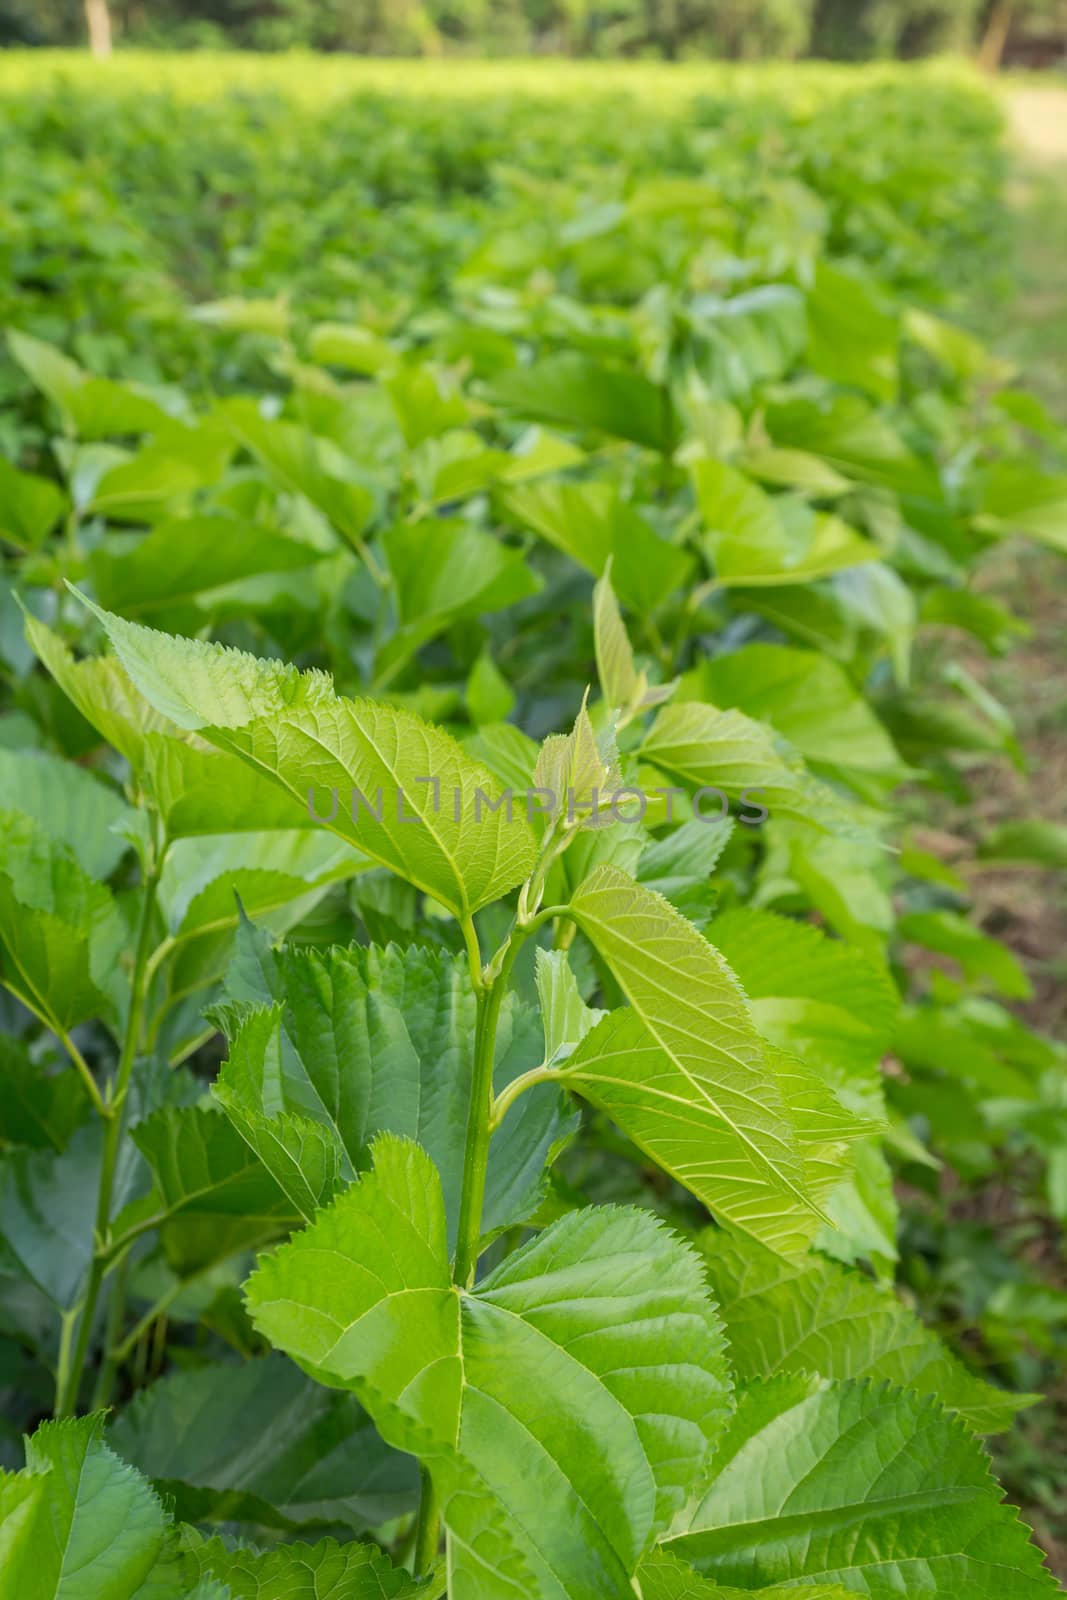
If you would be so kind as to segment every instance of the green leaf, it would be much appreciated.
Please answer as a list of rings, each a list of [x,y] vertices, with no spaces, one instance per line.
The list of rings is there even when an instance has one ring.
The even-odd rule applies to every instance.
[[[610,581],[610,573],[613,557],[609,557],[603,573],[594,587],[593,602],[594,637],[598,676],[602,693],[609,707],[622,713],[622,723],[646,709],[669,699],[674,690],[675,684],[650,686],[645,671],[637,669],[632,649]]]
[[[915,307],[908,307],[904,312],[903,327],[907,338],[924,350],[961,384],[986,381],[993,387],[1004,382],[1012,373],[1011,365],[997,358],[977,339],[963,328]]]
[[[281,785],[302,809],[313,795],[338,791],[337,815],[323,824],[427,892],[460,918],[498,898],[529,875],[535,860],[534,835],[524,818],[488,808],[485,797],[498,798],[490,774],[467,757],[455,740],[412,714],[379,703],[338,698],[328,678],[212,644],[172,637],[101,611],[100,616],[122,664],[138,689],[160,713],[241,759]]]
[[[735,707],[754,719],[769,724],[798,750],[806,761],[881,774],[892,780],[904,770],[890,738],[840,665],[820,654],[758,642],[702,661],[679,685],[679,699],[703,698],[722,709]]]
[[[870,283],[851,272],[821,259],[816,265],[813,283],[807,294],[808,356],[814,370],[841,384],[861,388],[883,402],[896,398],[898,376],[899,319],[883,310],[884,299]]]
[[[145,737],[151,733],[178,733],[176,725],[155,710],[136,689],[117,659],[110,657],[77,660],[59,636],[33,616],[27,615],[25,621],[26,636],[35,653],[64,693],[85,719],[138,770],[143,766],[145,758]]]
[[[992,597],[958,588],[934,587],[923,595],[920,611],[921,620],[925,623],[959,628],[977,638],[991,654],[1006,655],[1015,642],[1031,635],[1030,625]]]
[[[771,447],[747,449],[742,461],[744,471],[751,477],[775,487],[792,489],[815,498],[835,498],[847,492],[851,486],[850,481],[818,457],[803,451]]]
[[[369,329],[361,326],[326,322],[318,324],[310,330],[309,351],[312,361],[353,371],[363,375],[372,376],[399,360],[398,354],[388,342]]]
[[[202,1576],[225,1582],[224,1600],[414,1600],[421,1595],[430,1600],[435,1591],[431,1585],[416,1583],[406,1571],[393,1566],[378,1546],[367,1544],[339,1544],[330,1538],[313,1545],[293,1543],[265,1552],[227,1547],[219,1537],[205,1542],[187,1531],[184,1548]]]
[[[872,1600],[894,1600],[902,1594],[958,1600],[1029,1600],[1058,1590],[1013,1510],[1003,1506],[985,1454],[960,1421],[928,1400],[904,1390],[854,1383],[831,1384],[809,1376],[784,1376],[741,1392],[734,1417],[715,1455],[711,1487],[669,1548],[718,1581],[751,1587],[766,1584],[837,1583]]]
[[[754,289],[723,299],[704,294],[693,302],[691,314],[699,342],[700,369],[715,392],[743,398],[757,385],[785,376],[803,350],[806,336],[803,296],[790,284],[763,284]]]
[[[631,503],[623,499],[616,484],[594,480],[580,483],[550,481],[512,486],[498,490],[496,500],[502,514],[528,527],[595,576],[602,576],[610,559],[612,583],[623,602],[642,614],[658,609],[683,585],[693,568],[692,556],[660,538]]]
[[[399,361],[383,378],[383,385],[389,397],[408,446],[414,448],[424,441],[464,424],[468,417],[468,406],[462,395],[452,387],[447,373],[439,372],[422,363]]]
[[[693,818],[659,839],[652,840],[641,851],[634,875],[639,882],[671,902],[694,924],[702,927],[707,921],[715,897],[708,881],[734,831],[734,823],[729,818],[710,823]]]
[[[866,400],[857,394],[841,394],[822,402],[800,397],[767,407],[766,426],[775,446],[802,450],[818,456],[845,476],[892,490],[897,494],[937,503],[942,497],[939,477],[933,464],[919,458],[910,450],[883,411],[877,410]]]
[[[63,1312],[79,1304],[94,1249],[94,1230],[103,1135],[98,1117],[91,1122],[75,1131],[62,1154],[51,1148],[17,1148],[0,1157],[0,1234],[8,1257],[16,1263],[20,1272],[32,1282]]]
[[[1030,465],[1002,462],[990,468],[981,487],[980,509],[983,520],[998,531],[1024,534],[1067,554],[1067,477],[1046,475]]]
[[[887,972],[849,944],[831,939],[813,925],[749,907],[732,909],[712,920],[707,936],[730,964],[746,994],[757,1029],[772,1043],[806,1060],[832,1082],[847,1103],[867,1116],[880,1117],[884,1111],[879,1063],[889,1050],[899,1008],[898,994]]]
[[[813,777],[790,747],[770,728],[736,710],[721,711],[712,706],[690,702],[668,706],[659,712],[641,747],[641,755],[663,773],[697,789],[710,789],[774,818],[795,818],[827,832],[857,830],[860,814],[836,792]],[[704,808],[710,820],[715,814],[705,801]],[[757,815],[749,818],[750,825],[765,820]]]
[[[241,1521],[290,1529],[317,1522],[343,1522],[358,1530],[383,1523],[414,1508],[419,1481],[412,1461],[385,1446],[354,1397],[320,1387],[279,1355],[237,1365],[214,1365],[171,1375],[142,1390],[108,1430],[111,1447],[150,1478],[184,1521]]]
[[[103,879],[110,876],[128,847],[121,831],[133,815],[118,793],[87,769],[41,751],[11,751],[0,749],[0,807],[24,813],[49,837],[68,847],[88,877]]]
[[[234,332],[256,333],[281,338],[286,336],[289,324],[288,305],[284,295],[273,298],[251,298],[233,296],[201,303],[192,308],[190,314],[195,320],[211,327],[218,327]]]
[[[564,1059],[606,1013],[587,1006],[582,998],[564,950],[548,951],[538,948],[535,953],[535,972],[545,1043],[544,1060],[548,1062]]]
[[[571,913],[612,971],[631,1006],[612,1013],[588,1034],[559,1073],[560,1080],[608,1113],[651,1158],[705,1202],[713,1212],[786,1253],[796,1253],[814,1233],[821,1215],[811,1194],[800,1134],[785,1093],[753,1024],[740,985],[722,958],[677,911],[614,867],[602,866],[586,879],[571,901]]]
[[[777,585],[808,582],[838,570],[878,558],[879,549],[835,516],[814,512],[800,498],[785,496],[771,497],[737,469],[717,460],[701,459],[691,469],[702,522],[701,543],[714,566],[716,582],[724,586]]]
[[[123,981],[116,964],[126,938],[125,926],[109,890],[86,874],[65,845],[52,839],[20,811],[0,811],[0,980],[52,1025],[68,1031],[79,1022],[102,1013],[113,1021],[120,1007]]]
[[[182,738],[149,731],[141,742],[141,767],[169,839],[248,832],[269,836],[288,829],[311,830],[320,827],[305,805],[301,810],[280,786],[237,757],[200,743],[185,743]],[[100,663],[123,673],[115,658],[108,657]],[[130,685],[130,693],[140,699]],[[146,702],[141,702],[153,716]]]
[[[222,475],[228,462],[227,453],[218,447],[217,439],[206,433],[198,438],[191,430],[180,429],[171,432],[105,470],[96,481],[88,508],[113,520],[134,523],[153,520],[166,511],[172,502],[181,502],[197,490],[214,484]]]
[[[365,860],[345,842],[324,831],[291,830],[186,838],[171,845],[159,884],[158,900],[169,933],[172,938],[189,938],[202,931],[237,927],[239,899],[250,916],[260,917],[297,903],[309,908],[332,883],[344,881],[365,867]]]
[[[165,1107],[136,1126],[130,1135],[153,1173],[153,1188],[147,1196],[132,1203],[114,1222],[117,1238],[131,1231],[157,1227],[170,1264],[182,1274],[199,1270],[213,1262],[266,1243],[299,1226],[304,1219],[222,1113],[199,1107]]]
[[[335,948],[329,951],[273,950],[245,923],[228,988],[239,1009],[221,1018],[231,1036],[231,1051],[217,1088],[224,1107],[290,1195],[299,1193],[292,1146],[299,1136],[307,1145],[299,1163],[305,1215],[330,1197],[337,1183],[366,1165],[368,1145],[382,1131],[417,1139],[431,1155],[441,1176],[451,1239],[458,1219],[473,1061],[476,1003],[466,960],[419,949]],[[484,1223],[489,1236],[530,1216],[540,1201],[546,1166],[574,1129],[558,1090],[548,1084],[521,1097],[507,1114],[490,1150]],[[536,1013],[508,999],[501,1014],[494,1078],[497,1090],[541,1062],[541,1031]],[[329,1135],[325,1151],[313,1144],[315,1128]],[[284,1151],[265,1147],[268,1136],[285,1145]],[[248,1016],[248,1004],[271,1008]]]
[[[1011,998],[1027,999],[1032,991],[1028,977],[1014,953],[1003,943],[983,933],[962,915],[948,911],[911,912],[900,920],[897,932],[902,939],[948,957],[958,963],[967,982],[979,986],[987,984],[996,992]]]
[[[25,1047],[16,1039],[0,1034],[0,1144],[21,1145],[39,1149],[63,1150],[85,1112],[87,1104],[85,1087],[74,1068],[53,1072],[31,1059]]]
[[[523,416],[581,430],[604,433],[634,442],[648,449],[670,455],[677,441],[677,424],[668,390],[629,368],[606,367],[580,354],[568,353],[545,358],[531,366],[496,373],[488,386],[489,400]]]
[[[467,1293],[450,1282],[441,1189],[431,1159],[410,1142],[383,1136],[375,1146],[373,1171],[339,1198],[308,1230],[262,1263],[247,1286],[249,1308],[259,1329],[321,1381],[351,1389],[363,1400],[387,1441],[418,1454],[433,1474],[448,1534],[451,1584],[456,1594],[524,1595],[525,1600],[632,1600],[631,1576],[657,1530],[664,1529],[700,1480],[708,1444],[721,1429],[727,1400],[721,1341],[694,1255],[645,1213],[608,1207],[575,1213],[550,1226]]]
[[[291,571],[312,564],[328,552],[236,518],[219,515],[169,519],[157,524],[147,536],[119,550],[99,545],[90,556],[89,567],[102,605],[133,617],[192,604],[209,605],[212,590],[259,573]]]
[[[26,1443],[26,1471],[15,1479],[5,1478],[0,1508],[9,1513],[12,1483],[21,1485],[14,1495],[21,1501],[13,1546],[4,1547],[10,1532],[7,1518],[0,1526],[0,1551],[4,1556],[4,1594],[20,1600],[137,1600],[153,1594],[151,1580],[164,1551],[169,1526],[156,1494],[134,1469],[121,1461],[102,1440],[103,1417],[97,1415],[42,1424]],[[168,1600],[178,1600],[182,1590],[154,1591]]]
[[[516,697],[510,686],[497,667],[488,651],[483,650],[477,659],[468,676],[465,695],[468,714],[472,722],[477,726],[502,722],[510,715],[516,705]]]
[[[711,1286],[720,1306],[738,1379],[743,1381],[810,1372],[831,1379],[881,1379],[930,1397],[957,1413],[976,1431],[996,1433],[1010,1428],[1018,1411],[1033,1403],[1036,1397],[1002,1391],[969,1372],[950,1350],[899,1299],[891,1286],[878,1284],[866,1275],[814,1253],[796,1262],[786,1262],[748,1240],[710,1229],[700,1237]]]
[[[37,549],[53,529],[66,508],[66,498],[60,488],[51,481],[39,476],[18,471],[5,460],[0,459],[0,539],[24,551]]]
[[[981,842],[978,853],[983,860],[1025,862],[1048,868],[1067,869],[1067,825],[1041,818],[1032,818],[1000,823]]]
[[[393,579],[399,630],[380,652],[379,669],[397,665],[456,621],[503,609],[539,591],[542,583],[525,565],[522,550],[509,548],[470,524],[456,519],[429,518],[423,521],[398,523],[386,532],[382,543]]]
[[[639,1571],[642,1600],[753,1600],[795,1600],[798,1594],[802,1600],[848,1600],[848,1591],[837,1585],[805,1585],[799,1589],[791,1587],[753,1590],[749,1589],[724,1588],[699,1575],[693,1568],[664,1549],[659,1549],[642,1564]]]
[[[361,484],[339,476],[331,468],[340,464],[315,435],[297,424],[264,418],[253,401],[231,400],[221,409],[224,420],[242,446],[252,454],[286,492],[302,495],[351,543],[358,543],[372,515],[375,503],[369,490]]]

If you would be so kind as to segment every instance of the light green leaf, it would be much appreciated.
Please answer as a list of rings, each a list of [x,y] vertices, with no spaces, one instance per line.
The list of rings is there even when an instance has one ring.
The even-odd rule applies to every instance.
[[[826,832],[858,830],[861,814],[833,790],[810,775],[796,754],[770,728],[736,710],[721,711],[712,706],[689,702],[669,706],[660,711],[642,745],[642,756],[667,775],[694,787],[715,790],[757,811],[761,808],[773,818],[792,818],[807,822]],[[710,816],[714,814],[710,806],[704,806]]]
[[[258,573],[292,571],[315,562],[328,552],[236,518],[220,516],[199,516],[162,521],[145,537],[119,551],[100,545],[90,555],[90,571],[102,605],[126,615],[144,615],[193,603],[208,604],[209,591]]]
[[[692,570],[692,556],[660,538],[631,503],[623,499],[616,484],[595,480],[578,483],[551,481],[500,488],[495,499],[503,515],[528,527],[594,575],[600,578],[610,558],[612,583],[623,602],[642,615],[660,608],[684,583]]]
[[[66,498],[58,485],[43,477],[18,471],[5,460],[0,459],[0,539],[26,552],[38,548],[54,527],[65,510]]]
[[[816,265],[813,284],[807,295],[807,315],[809,334],[808,357],[813,369],[840,384],[861,388],[883,402],[894,400],[898,385],[899,319],[883,309],[884,302],[873,284],[821,258]]]
[[[470,524],[456,519],[429,518],[423,521],[398,523],[386,532],[382,542],[393,579],[399,630],[380,652],[380,669],[397,665],[438,634],[461,619],[500,610],[538,592],[542,583],[527,567],[521,550],[509,548]]]
[[[233,400],[225,403],[222,414],[227,425],[243,447],[257,459],[283,489],[290,493],[301,495],[317,508],[350,543],[358,543],[373,512],[374,502],[370,491],[361,484],[339,476],[331,468],[337,464],[333,456],[327,457],[326,444],[308,430],[294,423],[264,418],[253,401]]]
[[[408,446],[413,449],[426,440],[463,425],[468,419],[468,406],[446,372],[439,372],[422,363],[401,360],[387,373],[383,382]]]
[[[701,541],[714,566],[717,583],[725,586],[780,585],[788,583],[806,583],[840,569],[877,559],[880,550],[837,517],[813,511],[799,498],[787,496],[771,497],[739,470],[716,460],[702,459],[693,466],[694,486],[703,522]]]
[[[677,425],[668,391],[630,368],[610,368],[576,352],[547,357],[530,367],[516,368],[495,374],[488,387],[489,399],[523,416],[585,431],[603,432],[642,445],[648,449],[669,454],[677,441]]]
[[[708,1229],[699,1240],[708,1265],[709,1280],[725,1321],[735,1369],[740,1380],[767,1379],[782,1373],[814,1373],[832,1379],[880,1379],[934,1398],[980,1432],[1000,1432],[1010,1427],[1018,1411],[1033,1403],[1035,1397],[1001,1391],[968,1371],[950,1350],[900,1301],[891,1285],[879,1285],[865,1274],[816,1254],[788,1263],[747,1239]]]
[[[701,1576],[691,1567],[664,1549],[658,1549],[640,1566],[639,1573],[642,1600],[754,1600],[811,1600],[848,1600],[848,1591],[836,1585],[805,1585],[801,1587],[746,1589],[724,1588]]]
[[[386,1136],[376,1142],[374,1169],[296,1239],[263,1262],[247,1286],[248,1303],[257,1327],[315,1376],[359,1394],[388,1441],[419,1454],[434,1476],[448,1533],[451,1585],[456,1595],[522,1596],[531,1600],[632,1600],[631,1575],[657,1530],[666,1526],[701,1479],[707,1446],[721,1428],[727,1400],[720,1334],[693,1255],[645,1213],[609,1207],[573,1213],[515,1252],[473,1291],[459,1290],[449,1279],[443,1202],[435,1168],[418,1146]]]
[[[705,822],[694,817],[659,839],[653,839],[641,851],[634,875],[637,880],[669,901],[698,927],[706,923],[714,900],[714,892],[708,887],[708,881],[733,833],[735,825],[731,819]]]
[[[1067,477],[1046,475],[1031,465],[1003,462],[990,468],[981,487],[980,509],[984,521],[998,531],[1024,534],[1067,554]]]
[[[50,1023],[65,1031],[87,1018],[102,1013],[113,1021],[119,1008],[122,979],[116,965],[126,937],[125,925],[107,888],[87,875],[69,850],[18,810],[0,811],[0,980]]]
[[[785,1253],[796,1252],[814,1233],[821,1215],[811,1193],[798,1131],[789,1104],[753,1024],[739,983],[718,953],[672,906],[613,867],[603,865],[584,881],[571,901],[571,913],[611,970],[631,1005],[610,1014],[586,1037],[558,1074],[561,1081],[606,1111],[649,1156],[721,1216]]]
[[[736,708],[758,721],[770,724],[799,751],[806,761],[859,769],[893,779],[904,770],[889,736],[839,664],[822,655],[773,644],[757,643],[707,659],[680,681],[679,700],[703,698],[720,708]]]
[[[775,487],[792,489],[815,498],[835,498],[847,492],[851,486],[849,479],[815,455],[802,451],[767,446],[746,451],[742,463],[745,472],[751,477]]]
[[[311,795],[325,796],[327,817],[331,792],[337,789],[337,812],[324,825],[412,882],[461,917],[500,897],[529,874],[535,859],[534,835],[522,815],[509,818],[506,807],[490,810],[485,797],[498,798],[490,774],[467,757],[455,740],[412,714],[379,703],[338,698],[328,678],[212,644],[171,637],[101,611],[112,644],[135,685],[159,712],[277,781],[303,807]]]
[[[984,1451],[956,1418],[928,1400],[904,1390],[859,1383],[832,1384],[809,1376],[784,1376],[743,1390],[733,1419],[714,1457],[712,1486],[670,1548],[717,1581],[755,1587],[764,1584],[837,1583],[871,1599],[958,1600],[1033,1600],[1059,1591],[1013,1510],[1003,1506]]]
[[[145,1474],[175,1506],[175,1514],[185,1521],[241,1521],[290,1529],[314,1522],[343,1522],[358,1530],[383,1523],[412,1509],[419,1489],[414,1463],[385,1445],[354,1398],[314,1384],[285,1358],[273,1354],[266,1359],[176,1372],[140,1392],[109,1429],[110,1446]]]
[[[340,367],[364,375],[371,376],[396,362],[400,356],[386,340],[365,327],[327,322],[318,324],[311,329],[309,347],[311,360],[320,364]]]
[[[986,382],[993,386],[1005,382],[1012,374],[1011,364],[997,358],[977,339],[963,328],[910,305],[904,312],[903,327],[906,337],[928,353],[959,383]]]
[[[225,1582],[225,1600],[414,1600],[421,1595],[430,1600],[436,1589],[431,1585],[416,1583],[405,1570],[393,1566],[376,1544],[339,1544],[330,1538],[314,1545],[291,1543],[266,1552],[229,1548],[219,1537],[203,1542],[193,1533],[187,1531],[184,1544],[189,1558],[204,1576]]]
[[[510,715],[516,704],[516,698],[510,686],[497,667],[488,651],[483,651],[477,659],[468,676],[465,695],[468,714],[472,722],[477,726],[502,722]]]
[[[887,972],[849,944],[831,939],[813,925],[749,907],[732,909],[712,921],[707,936],[732,967],[747,996],[757,1029],[771,1042],[809,1062],[840,1091],[843,1100],[865,1115],[879,1118],[884,1112],[879,1063],[890,1047],[899,1008],[898,994]]]
[[[630,643],[610,581],[610,574],[613,557],[609,557],[603,573],[594,587],[593,602],[594,640],[598,674],[602,693],[609,707],[622,714],[620,726],[643,710],[669,699],[674,690],[675,684],[650,686],[645,670],[638,671]]]
[[[109,877],[128,847],[119,830],[130,818],[131,812],[117,792],[85,768],[40,751],[11,751],[0,749],[0,806],[32,817],[47,836],[67,846],[88,876],[101,879]]]
[[[118,660],[112,657],[77,660],[59,636],[28,613],[25,620],[26,636],[35,653],[63,691],[86,720],[137,769],[144,765],[145,739],[149,733],[178,733],[177,726],[155,710],[137,690]]]
[[[285,295],[272,298],[247,298],[234,296],[195,305],[190,312],[193,319],[208,326],[221,328],[235,332],[257,333],[282,338],[287,334],[289,322],[288,304]]]
[[[803,297],[794,286],[786,284],[765,284],[725,299],[703,294],[693,302],[691,314],[698,338],[699,366],[715,392],[744,398],[755,386],[784,376],[803,352],[806,334]]]
[[[266,1244],[302,1224],[302,1216],[221,1112],[200,1107],[165,1107],[138,1124],[131,1136],[153,1173],[153,1191],[128,1206],[114,1222],[116,1238],[134,1229],[158,1228],[170,1264],[183,1275],[234,1254]]]
[[[984,860],[1029,862],[1042,867],[1067,869],[1067,825],[1042,818],[1032,818],[1000,823],[980,843],[978,854]]]
[[[590,1007],[583,1000],[564,950],[548,951],[538,948],[535,953],[535,974],[545,1042],[544,1058],[547,1063],[564,1059],[606,1013]]]
[[[42,1424],[26,1443],[26,1471],[13,1481],[21,1485],[20,1527],[10,1548],[4,1550],[6,1521],[0,1525],[4,1594],[18,1600],[137,1600],[151,1592],[150,1580],[163,1554],[169,1528],[162,1506],[147,1482],[109,1450],[102,1438],[103,1417],[99,1415]],[[183,1591],[175,1587],[158,1593],[177,1600]]]
[[[238,1009],[220,1018],[231,1038],[231,1052],[217,1085],[222,1104],[289,1194],[298,1194],[292,1151],[298,1135],[308,1143],[299,1169],[306,1189],[300,1209],[328,1200],[337,1184],[366,1165],[369,1143],[381,1132],[409,1136],[427,1148],[441,1176],[451,1237],[458,1219],[473,1060],[476,1004],[466,960],[419,949],[335,948],[329,951],[273,950],[245,923],[227,988]],[[487,1236],[527,1218],[539,1204],[546,1166],[574,1128],[557,1089],[549,1084],[521,1097],[509,1111],[491,1146],[484,1219]],[[541,1031],[536,1013],[508,999],[501,1014],[494,1077],[497,1090],[541,1062]],[[314,1129],[325,1130],[329,1144],[321,1155],[311,1143]],[[269,1134],[286,1145],[284,1151],[264,1146]]]
[[[176,841],[170,848],[159,885],[158,900],[171,938],[189,938],[200,932],[236,926],[238,898],[250,916],[265,916],[297,901],[312,903],[331,883],[340,882],[363,870],[367,863],[352,847],[329,832],[289,830],[188,838]]]
[[[986,934],[960,914],[948,911],[911,912],[900,920],[897,931],[901,938],[948,957],[958,963],[967,982],[981,987],[987,984],[996,992],[1015,999],[1027,999],[1032,991],[1026,972],[1015,955],[1006,945]]]
[[[195,735],[188,744],[183,738],[148,732],[141,743],[142,769],[169,838],[176,840],[187,837],[247,832],[267,835],[289,829],[312,830],[320,827],[305,804],[301,807],[279,785],[237,757],[202,743]],[[98,664],[111,666],[126,678],[116,659],[108,656]],[[155,715],[145,701],[141,701],[149,715]],[[130,694],[141,699],[130,684]]]

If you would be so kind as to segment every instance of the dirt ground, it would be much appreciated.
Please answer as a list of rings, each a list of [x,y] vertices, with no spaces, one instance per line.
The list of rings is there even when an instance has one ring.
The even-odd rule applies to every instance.
[[[1001,822],[1035,816],[1067,823],[1067,562],[1060,555],[1020,542],[1007,542],[986,565],[980,585],[1030,624],[1032,635],[1002,660],[991,660],[976,648],[961,653],[967,665],[1013,715],[1026,763],[1020,772],[1001,760],[972,770],[968,775],[974,801],[966,808],[947,808],[942,821],[947,832],[973,842]],[[1037,393],[1053,415],[1067,427],[1067,89],[1007,85],[1003,99],[1019,161],[1012,187],[1015,296],[1009,305],[990,303],[984,338],[1018,366],[1018,383]],[[1067,1040],[1067,874],[1027,868],[978,866],[968,869],[975,907],[982,925],[1016,951],[1030,975],[1035,994],[1019,1011],[1032,1026],[1060,1040]],[[1026,1414],[995,1450],[1001,1475],[1048,1554],[1055,1574],[1067,1583],[1067,1466],[1062,1432],[1067,1421],[1067,1380],[1047,1385],[1047,1403]],[[969,1200],[995,1228],[1000,1202],[1013,1214],[1017,1199],[1010,1184],[970,1192]],[[1048,1280],[1067,1284],[1062,1250],[1052,1231],[1046,1236]],[[953,653],[961,657],[957,633]]]
[[[1004,94],[1007,112],[1015,142],[1028,158],[1040,161],[1067,161],[1067,89],[1041,86],[1021,87],[1012,85]]]

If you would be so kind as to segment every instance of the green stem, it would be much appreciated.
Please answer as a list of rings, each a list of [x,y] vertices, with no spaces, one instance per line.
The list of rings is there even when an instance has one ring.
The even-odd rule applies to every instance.
[[[106,1408],[110,1402],[118,1367],[113,1348],[120,1335],[125,1316],[129,1255],[124,1255],[118,1266],[110,1301],[104,1338],[104,1356],[93,1392],[91,1408],[94,1412]]]
[[[511,1106],[522,1094],[543,1083],[558,1080],[561,1075],[558,1069],[550,1067],[547,1063],[516,1077],[496,1097],[493,1103],[490,1118],[490,1134],[498,1129]]]
[[[458,1231],[453,1277],[456,1284],[465,1289],[472,1283],[478,1258],[489,1149],[493,1067],[497,1026],[508,975],[521,941],[513,937],[496,978],[479,994],[474,1049],[474,1058],[466,1138]]]
[[[437,1558],[440,1536],[440,1510],[436,1493],[429,1470],[424,1465],[420,1470],[421,1494],[415,1536],[412,1566],[413,1575],[417,1580],[430,1572]]]
[[[56,1417],[70,1415],[76,1407],[102,1283],[109,1266],[107,1247],[115,1173],[125,1121],[124,1111],[140,1037],[146,990],[145,978],[151,940],[155,895],[166,852],[165,840],[144,882],[127,1019],[116,1076],[106,1098],[104,1144],[99,1179],[95,1228],[95,1249],[82,1306],[76,1346],[62,1387],[57,1396]]]

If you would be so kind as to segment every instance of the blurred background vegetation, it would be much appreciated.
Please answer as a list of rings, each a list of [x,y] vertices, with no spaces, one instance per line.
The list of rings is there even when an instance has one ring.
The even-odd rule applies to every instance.
[[[0,44],[58,46],[91,42],[100,55],[114,44],[158,48],[307,49],[389,55],[487,54],[491,55],[556,54],[577,57],[643,57],[669,59],[699,56],[739,59],[819,57],[850,60],[919,56],[955,50],[975,55],[990,69],[1005,63],[1039,67],[1067,63],[1067,0],[0,0]]]

